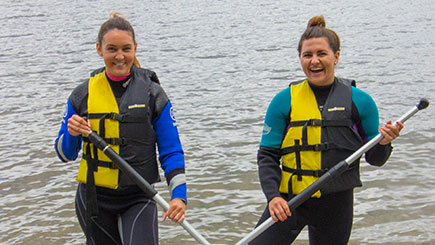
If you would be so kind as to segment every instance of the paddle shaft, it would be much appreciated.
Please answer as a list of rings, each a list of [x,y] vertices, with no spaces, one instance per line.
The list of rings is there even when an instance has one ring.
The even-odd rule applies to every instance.
[[[344,172],[349,166],[353,162],[360,158],[362,155],[373,147],[383,139],[383,134],[378,134],[378,135],[365,144],[361,147],[355,152],[347,158],[337,164],[313,183],[305,189],[299,194],[292,198],[288,203],[289,207],[294,210],[304,202],[310,198],[313,194],[326,184]],[[251,241],[256,237],[266,230],[276,222],[270,217],[257,227],[250,233],[246,237],[239,241],[236,245],[246,244]],[[421,99],[420,103],[402,116],[396,121],[403,123],[411,117],[421,109],[425,109],[430,103],[425,99]]]
[[[165,211],[169,209],[169,205],[157,192],[144,178],[135,171],[133,167],[129,164],[122,158],[96,133],[92,131],[88,136],[89,140],[97,147],[105,153],[122,172],[126,175],[141,189],[149,196],[153,198]],[[201,244],[207,245],[211,244],[202,236],[184,219],[180,224],[195,240]]]

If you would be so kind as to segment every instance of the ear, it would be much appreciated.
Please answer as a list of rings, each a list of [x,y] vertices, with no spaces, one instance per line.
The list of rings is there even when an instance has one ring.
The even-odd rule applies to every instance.
[[[96,45],[96,49],[98,54],[102,57],[103,55],[102,48],[99,42],[97,42]]]
[[[335,65],[338,64],[339,61],[340,51],[337,51],[335,54],[335,62],[334,63]]]
[[[134,50],[136,54],[138,44],[137,41],[134,46]]]

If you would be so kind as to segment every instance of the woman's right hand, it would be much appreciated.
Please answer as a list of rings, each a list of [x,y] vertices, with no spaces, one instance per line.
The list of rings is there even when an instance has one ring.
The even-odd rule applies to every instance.
[[[291,216],[290,208],[289,207],[286,200],[281,197],[274,197],[269,203],[269,212],[274,221],[276,222],[279,220],[278,219],[283,222],[284,221],[286,220],[288,216]]]
[[[68,132],[73,136],[77,136],[83,134],[84,134],[88,135],[91,131],[91,127],[90,122],[81,117],[76,114],[75,114],[70,118],[69,117],[67,125],[68,129]]]

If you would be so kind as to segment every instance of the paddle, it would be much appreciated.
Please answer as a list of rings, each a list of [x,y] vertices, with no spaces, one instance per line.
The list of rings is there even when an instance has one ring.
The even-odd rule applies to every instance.
[[[89,140],[96,146],[106,154],[121,171],[125,174],[134,182],[148,195],[154,199],[165,211],[169,209],[169,205],[157,192],[144,178],[135,171],[133,167],[129,164],[122,158],[111,148],[108,145],[98,134],[92,131],[88,136]],[[211,244],[203,237],[184,219],[180,224],[195,240],[201,244],[207,245]]]
[[[383,138],[382,134],[379,134],[364,145],[355,152],[350,156],[336,165],[303,191],[297,195],[288,202],[289,207],[293,210],[307,200],[316,192],[327,183],[341,174],[348,168],[350,164],[362,156],[366,152],[378,143]],[[257,227],[250,233],[246,237],[239,241],[236,245],[246,244],[251,241],[275,223],[271,216],[269,218]],[[397,121],[403,123],[411,117],[420,110],[425,109],[429,105],[429,101],[426,99],[421,99],[418,105],[417,105],[406,113],[399,119]]]

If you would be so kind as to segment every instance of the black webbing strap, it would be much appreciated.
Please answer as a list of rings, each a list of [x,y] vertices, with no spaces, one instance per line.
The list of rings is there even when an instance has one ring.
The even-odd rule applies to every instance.
[[[301,164],[300,149],[299,140],[295,140],[295,144],[294,146],[295,150],[295,154],[296,158],[297,169],[301,169]],[[298,180],[298,181],[302,181],[302,175],[297,174]]]
[[[304,126],[313,126],[332,127],[352,127],[353,124],[351,120],[350,119],[334,120],[330,120],[312,119],[308,119],[310,120],[302,121],[293,121],[289,123],[289,127]]]
[[[97,147],[93,146],[92,149],[94,154],[94,158],[91,157],[91,149],[90,144],[87,144],[86,153],[90,156],[87,160],[87,167],[86,190],[86,218],[85,216],[88,236],[89,238],[93,237],[93,232],[95,228],[98,223],[98,210],[97,201],[96,188],[95,183],[94,174],[97,170],[97,165],[96,161],[98,152]]]
[[[315,170],[311,170],[295,169],[289,168],[285,166],[282,166],[282,170],[286,172],[291,173],[294,175],[303,175],[307,176],[320,177],[328,171],[328,169]]]
[[[88,114],[88,118],[91,119],[100,119],[100,120],[104,119],[108,119],[115,120],[120,122],[129,123],[137,123],[144,122],[146,118],[145,117],[131,116],[133,115],[124,114],[120,114],[112,112],[113,113],[92,113]]]
[[[335,144],[333,143],[320,143],[322,144],[310,145],[299,145],[298,148],[299,151],[324,151],[336,148]],[[282,148],[281,151],[281,155],[284,155],[296,152],[296,150],[295,146],[291,146],[291,147]]]
[[[105,136],[105,119],[109,119],[118,121],[124,123],[143,123],[147,122],[145,117],[141,117],[133,116],[126,114],[121,114],[112,112],[110,113],[89,113],[88,116],[89,119],[99,119],[99,130],[98,134],[104,139],[106,139]],[[105,142],[111,144],[110,141],[111,138],[107,138],[110,140]],[[112,139],[116,140],[118,139],[114,138]],[[122,141],[119,143],[122,144]]]
[[[85,154],[83,154],[82,158],[86,160],[87,162],[92,161],[95,166],[98,167],[102,167],[114,169],[117,169],[116,165],[112,162],[101,161],[101,160],[91,158],[89,155]],[[94,170],[97,171],[97,168]]]
[[[108,144],[115,145],[126,145],[127,143],[127,139],[125,138],[103,138]],[[89,143],[90,143],[90,141],[88,137],[83,137],[83,141]]]

